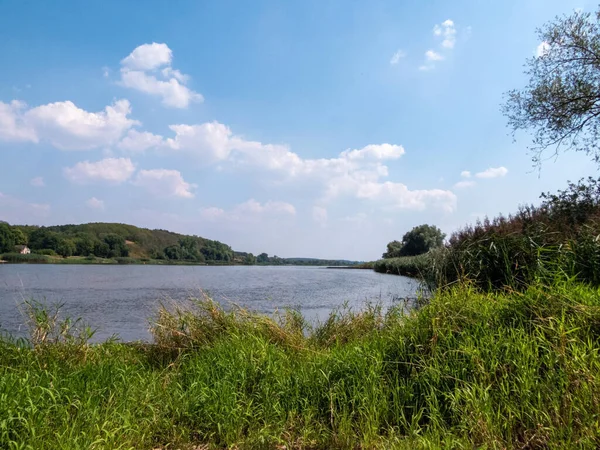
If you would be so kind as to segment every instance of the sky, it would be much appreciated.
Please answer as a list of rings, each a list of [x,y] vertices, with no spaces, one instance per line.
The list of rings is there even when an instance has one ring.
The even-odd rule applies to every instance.
[[[520,204],[537,203],[540,193],[565,188],[567,181],[597,174],[597,167],[584,155],[572,152],[544,163],[540,170],[532,165],[527,133],[512,137],[500,109],[505,91],[525,87],[524,63],[542,49],[534,30],[558,15],[596,7],[586,0],[390,0],[218,1],[60,1],[54,2],[3,0],[0,11],[0,219],[10,223],[45,225],[94,222],[118,222],[197,235],[227,243],[236,250],[289,257],[309,257],[372,260],[380,257],[388,243],[421,223],[435,224],[447,234],[479,218],[514,212]]]

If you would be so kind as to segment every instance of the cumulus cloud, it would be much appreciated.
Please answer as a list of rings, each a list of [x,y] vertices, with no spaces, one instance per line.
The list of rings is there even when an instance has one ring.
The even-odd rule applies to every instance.
[[[125,132],[134,125],[139,125],[139,121],[127,118],[131,111],[130,103],[126,100],[118,100],[112,105],[106,107],[102,112],[88,112],[78,107],[70,101],[52,103],[33,108],[25,113],[25,121],[33,127],[41,138],[48,141],[57,148],[65,150],[86,150],[110,145],[118,141]]]
[[[85,203],[89,208],[99,210],[104,210],[105,205],[103,200],[100,200],[95,197],[91,197],[93,198],[88,199]]]
[[[462,176],[460,177],[466,178],[470,178],[471,176],[471,172],[466,170],[464,171],[462,171],[460,175]]]
[[[135,164],[128,158],[107,158],[96,162],[83,161],[76,164],[72,167],[64,168],[63,173],[66,178],[72,182],[78,184],[89,184],[98,182],[102,182],[112,184],[119,184],[129,179],[133,174],[135,170]]]
[[[389,176],[388,168],[382,161],[399,159],[406,152],[402,146],[386,143],[368,145],[362,148],[344,150],[335,158],[304,159],[292,151],[288,146],[280,144],[268,144],[248,140],[234,134],[230,128],[218,121],[195,125],[180,124],[169,126],[176,135],[168,138],[153,135],[149,140],[155,143],[157,147],[187,155],[204,164],[219,164],[220,168],[227,164],[238,169],[258,170],[269,171],[282,177],[284,181],[305,180],[323,188],[323,201],[329,201],[340,195],[352,195],[359,198],[372,198],[376,201],[380,200],[404,208],[421,209],[427,207],[440,207],[445,210],[454,209],[455,199],[453,192],[436,190],[430,191],[412,191],[400,183],[382,183],[381,178]],[[365,185],[372,190],[379,190],[380,195],[365,195]],[[387,191],[395,194],[385,195]],[[129,135],[138,136],[135,132]],[[146,142],[141,136],[139,140]]]
[[[391,65],[395,65],[399,63],[401,59],[405,58],[406,57],[406,53],[402,50],[397,50],[393,55],[390,60],[390,63]]]
[[[38,137],[34,129],[26,123],[23,117],[23,112],[26,108],[26,103],[17,100],[13,100],[10,104],[0,102],[0,140],[11,141],[38,142]]]
[[[448,19],[439,25],[435,25],[433,31],[435,36],[443,38],[442,47],[448,49],[453,49],[455,45],[456,41],[456,35],[457,33],[455,25],[452,20]]]
[[[198,186],[191,184],[184,180],[180,172],[176,170],[160,169],[152,170],[140,170],[133,182],[134,185],[145,189],[152,194],[158,197],[170,197],[193,198],[195,194],[191,191]]]
[[[185,86],[189,80],[188,76],[171,67],[173,52],[165,43],[152,43],[138,46],[125,58],[121,62],[121,78],[120,82],[122,86],[162,98],[162,102],[165,106],[175,108],[187,108],[191,102],[203,102],[202,95]]]
[[[453,187],[456,189],[464,189],[472,187],[476,185],[476,182],[468,180],[464,180],[464,181],[457,182]]]
[[[130,119],[131,108],[128,100],[119,100],[99,112],[89,112],[78,107],[70,101],[52,103],[28,109],[23,102],[14,101],[10,104],[0,103],[0,139],[15,141],[25,141],[34,142],[47,141],[57,148],[64,150],[87,150],[116,143],[128,129],[135,125],[139,125],[138,121]]]
[[[155,148],[163,145],[163,137],[149,132],[142,132],[132,129],[127,134],[117,145],[118,148],[125,151],[135,153],[142,152],[150,148]]]
[[[34,177],[34,178],[30,180],[30,184],[35,187],[44,187],[45,185],[45,183],[43,177]]]
[[[493,168],[489,168],[486,170],[475,174],[475,177],[485,179],[503,177],[508,173],[508,171],[505,167],[501,166],[502,167]]]
[[[341,156],[350,160],[363,159],[373,159],[377,160],[394,159],[400,158],[405,152],[404,148],[399,145],[394,145],[385,143],[378,145],[368,145],[362,149],[348,150],[341,153]]]

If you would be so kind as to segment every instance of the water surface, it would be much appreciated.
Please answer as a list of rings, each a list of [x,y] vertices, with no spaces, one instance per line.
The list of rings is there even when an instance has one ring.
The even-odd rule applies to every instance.
[[[103,340],[115,334],[125,341],[149,340],[148,325],[160,301],[166,299],[183,300],[192,296],[199,298],[201,291],[209,293],[216,301],[227,304],[234,303],[260,313],[272,314],[276,309],[290,307],[300,310],[309,320],[316,321],[325,319],[330,311],[346,302],[354,308],[362,308],[367,301],[375,301],[387,306],[405,297],[415,297],[419,284],[409,278],[380,274],[369,270],[329,269],[318,267],[278,266],[176,266],[24,265],[0,264],[0,329],[15,335],[25,335],[24,319],[19,306],[24,300],[32,298],[50,303],[64,303],[63,313],[71,317],[81,317],[97,330],[94,340]]]

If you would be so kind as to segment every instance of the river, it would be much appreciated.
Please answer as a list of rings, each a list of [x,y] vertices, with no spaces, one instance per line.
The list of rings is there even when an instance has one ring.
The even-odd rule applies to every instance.
[[[408,278],[398,276],[379,274],[369,270],[331,269],[318,267],[280,266],[197,266],[79,265],[26,265],[0,264],[0,330],[15,336],[26,336],[27,332],[21,306],[26,299],[33,299],[51,304],[61,303],[64,316],[83,319],[97,330],[93,341],[101,341],[115,334],[123,341],[150,340],[148,325],[162,300],[184,300],[190,297],[199,297],[202,291],[211,295],[216,301],[228,305],[234,303],[260,313],[272,314],[276,309],[289,307],[297,309],[311,322],[323,321],[333,309],[347,302],[350,307],[361,309],[367,301],[378,302],[387,307],[400,299],[417,295],[418,283]]]

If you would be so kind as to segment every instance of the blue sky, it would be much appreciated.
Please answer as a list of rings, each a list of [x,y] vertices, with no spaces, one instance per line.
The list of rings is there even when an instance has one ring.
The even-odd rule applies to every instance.
[[[534,30],[557,15],[594,6],[585,0],[340,1],[175,2],[34,2],[4,1],[0,6],[0,115],[0,218],[9,222],[46,225],[95,221],[112,221],[199,235],[228,243],[237,250],[280,255],[371,260],[380,256],[387,243],[420,223],[434,223],[448,233],[479,217],[514,211],[520,204],[535,202],[542,191],[561,189],[567,181],[598,173],[586,156],[570,152],[538,169],[533,168],[526,147],[532,138],[520,134],[514,143],[500,110],[504,91],[524,86],[523,64],[539,47]]]

